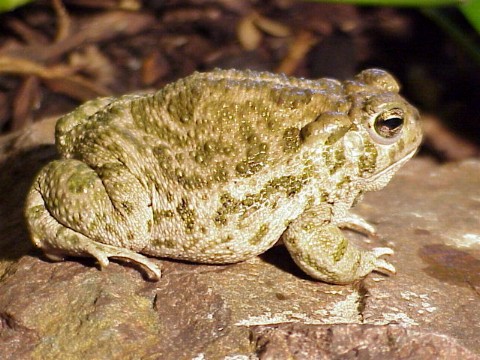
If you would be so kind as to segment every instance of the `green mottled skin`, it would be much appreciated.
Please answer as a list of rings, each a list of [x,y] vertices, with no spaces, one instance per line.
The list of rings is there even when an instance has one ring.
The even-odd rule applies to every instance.
[[[64,255],[95,256],[103,267],[108,265],[108,257],[126,258],[145,267],[153,279],[161,276],[157,264],[141,254],[207,263],[230,263],[244,260],[264,252],[282,237],[295,262],[312,277],[334,283],[348,283],[374,270],[392,270],[392,266],[378,257],[389,252],[364,252],[348,244],[337,227],[354,227],[369,232],[368,224],[350,215],[347,211],[363,192],[383,187],[399,167],[410,158],[420,143],[421,133],[416,110],[398,95],[398,85],[388,73],[373,69],[362,72],[353,80],[342,83],[332,79],[306,80],[250,71],[218,70],[208,73],[197,73],[169,85],[154,94],[99,99],[88,102],[58,121],[56,129],[56,144],[62,158],[47,165],[36,178],[26,202],[26,217],[34,243],[53,259],[62,259]],[[386,135],[376,128],[378,114],[392,113],[401,113],[403,125],[395,136]]]

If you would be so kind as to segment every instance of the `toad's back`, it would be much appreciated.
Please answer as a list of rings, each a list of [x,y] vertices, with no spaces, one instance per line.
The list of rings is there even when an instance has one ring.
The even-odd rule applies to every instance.
[[[294,153],[299,147],[299,131],[304,125],[313,121],[324,111],[345,111],[348,107],[341,85],[337,81],[324,79],[317,81],[303,80],[265,73],[218,70],[210,73],[197,73],[167,86],[155,94],[147,96],[126,96],[115,100],[105,99],[98,110],[90,116],[73,113],[63,118],[57,125],[57,143],[62,154],[97,165],[101,156],[117,158],[140,177],[151,174],[155,179],[160,173],[189,190],[211,187],[216,183],[227,182],[238,177],[242,178],[251,176],[270,164],[277,164],[281,159]]]

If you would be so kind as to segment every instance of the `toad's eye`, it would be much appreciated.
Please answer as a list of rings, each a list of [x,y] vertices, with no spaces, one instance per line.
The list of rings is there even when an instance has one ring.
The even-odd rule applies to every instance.
[[[374,125],[375,132],[382,137],[386,139],[392,139],[396,137],[400,133],[404,123],[404,114],[403,110],[398,108],[394,108],[381,113],[375,118]]]

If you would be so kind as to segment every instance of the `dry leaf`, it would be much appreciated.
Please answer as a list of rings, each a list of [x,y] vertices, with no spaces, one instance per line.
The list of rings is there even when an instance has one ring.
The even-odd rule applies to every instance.
[[[115,70],[110,61],[99,49],[96,45],[87,45],[80,51],[72,53],[69,58],[69,64],[76,72],[80,71],[99,84],[106,86],[113,84],[115,79]]]
[[[254,12],[252,14],[245,16],[239,23],[237,29],[237,36],[239,41],[243,48],[249,51],[256,49],[259,46],[262,39],[262,35],[260,31],[255,24],[255,20],[257,16]]]
[[[24,79],[15,96],[13,103],[13,116],[11,130],[14,131],[20,129],[33,122],[32,110],[37,107],[40,96],[38,76],[29,76]]]
[[[71,25],[71,21],[69,16],[61,0],[52,0],[53,7],[55,11],[57,18],[57,33],[55,38],[55,42],[57,42],[66,39],[70,35]]]
[[[279,37],[286,37],[291,35],[291,31],[289,27],[281,23],[267,18],[260,15],[258,15],[254,20],[255,25],[260,29],[269,35]]]
[[[149,54],[143,62],[141,70],[141,75],[142,83],[149,86],[152,85],[166,75],[167,75],[170,70],[170,66],[167,60],[163,54],[157,50],[156,50]]]
[[[317,41],[316,37],[310,32],[306,31],[301,31],[295,38],[292,44],[290,45],[288,53],[276,70],[278,72],[284,73],[290,75],[294,73],[299,64],[305,57],[305,56],[316,43]]]

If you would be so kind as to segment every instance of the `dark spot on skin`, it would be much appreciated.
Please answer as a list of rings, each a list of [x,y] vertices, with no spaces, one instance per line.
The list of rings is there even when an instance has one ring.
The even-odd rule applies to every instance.
[[[246,161],[242,161],[237,164],[235,169],[236,169],[237,172],[242,175],[247,173],[248,169],[248,166]]]
[[[157,248],[167,248],[171,249],[175,248],[175,244],[176,245],[174,240],[168,238],[166,239],[155,239],[151,241],[152,245]]]
[[[106,232],[110,234],[114,234],[116,232],[115,228],[112,224],[108,223],[106,225],[105,223],[105,228]]]
[[[211,141],[207,141],[204,145],[203,148],[206,154],[212,154],[217,151],[217,146],[215,142]]]
[[[67,183],[67,187],[70,192],[77,194],[85,192],[87,189],[92,188],[96,179],[96,175],[92,173],[88,172],[81,171],[77,171],[68,178]]]
[[[187,198],[183,198],[180,204],[178,205],[176,210],[179,215],[185,226],[185,231],[190,234],[193,230],[195,226],[196,214],[194,210],[190,208],[189,209],[189,204]]]
[[[179,184],[183,187],[188,190],[192,190],[202,188],[204,188],[210,185],[208,179],[201,176],[201,175],[194,173],[190,175],[188,175],[181,169],[177,169],[176,172],[176,179]]]
[[[43,213],[45,209],[46,208],[42,205],[36,205],[38,206],[30,207],[28,210],[28,218],[34,220],[40,218]]]
[[[363,154],[359,157],[359,167],[361,175],[367,174],[371,174],[375,172],[378,152],[375,146],[372,142],[368,141],[364,143],[364,150]]]
[[[222,194],[220,198],[221,206],[217,209],[214,221],[218,226],[226,224],[228,215],[235,214],[243,215],[249,211],[255,210],[260,208],[271,199],[274,195],[282,193],[289,197],[293,197],[301,191],[304,185],[308,182],[309,178],[308,176],[304,178],[291,175],[275,178],[266,183],[264,187],[257,193],[253,194],[247,194],[242,200],[237,200],[227,193]],[[271,200],[270,205],[274,206],[275,202]]]
[[[80,242],[80,240],[77,235],[69,235],[66,239],[69,244],[74,246],[79,244]]]
[[[226,236],[222,238],[221,237],[220,243],[224,244],[229,242],[233,240],[233,236],[232,235],[228,235]]]
[[[268,158],[268,145],[262,142],[256,143],[258,139],[255,137],[252,144],[247,148],[247,152],[246,159],[239,162],[236,166],[236,170],[238,174],[248,177],[256,173],[262,169],[266,165]]]
[[[176,155],[175,153],[175,158],[179,163],[183,163],[185,159],[185,155],[182,153],[177,153]]]
[[[334,254],[333,253],[333,258],[334,262],[336,262],[340,261],[343,257],[346,251],[348,245],[348,241],[345,239],[343,239],[339,244]]]
[[[227,215],[237,212],[239,208],[239,202],[235,199],[228,193],[223,193],[220,198],[221,207],[217,211],[214,221],[218,226],[227,224]]]
[[[284,140],[283,147],[284,151],[288,153],[292,153],[296,151],[300,148],[301,139],[300,138],[300,131],[298,128],[292,127],[287,129],[286,129],[283,135],[283,142]]]
[[[213,174],[213,180],[217,182],[225,182],[228,180],[229,176],[228,177],[228,172],[226,169],[226,165],[224,164],[220,165],[218,165]]]
[[[338,190],[349,187],[349,186],[352,182],[352,180],[350,176],[344,176],[336,185],[337,190]]]
[[[226,224],[227,223],[227,219],[226,215],[222,214],[215,216],[214,221],[217,226],[221,226]]]
[[[307,232],[311,231],[311,230],[316,228],[317,226],[315,222],[309,221],[308,222],[304,222],[302,225],[302,230],[306,231]]]
[[[350,128],[350,126],[339,126],[336,130],[335,132],[334,132],[326,139],[325,144],[328,145],[332,145],[342,138]]]
[[[172,210],[155,210],[153,214],[155,220],[159,220],[165,218],[170,218],[174,217],[174,211]]]
[[[127,215],[131,215],[133,213],[134,209],[134,205],[132,203],[125,201],[120,204],[121,207]]]
[[[267,235],[269,228],[268,224],[262,224],[258,230],[253,237],[249,239],[249,243],[254,246],[259,245],[265,236]]]

